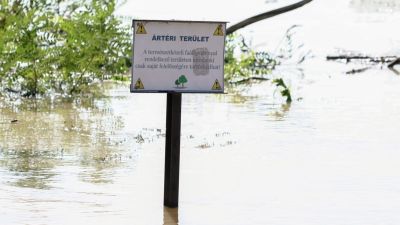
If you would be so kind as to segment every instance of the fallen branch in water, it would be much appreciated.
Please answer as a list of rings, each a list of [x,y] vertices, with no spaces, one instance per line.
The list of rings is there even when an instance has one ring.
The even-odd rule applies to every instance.
[[[394,56],[390,56],[374,57],[362,55],[339,55],[335,56],[328,56],[325,58],[329,61],[345,61],[346,64],[353,61],[360,61],[365,63],[376,64],[388,64],[387,67],[393,72],[398,75],[400,75],[400,72],[394,68],[394,66],[400,64],[400,57]],[[346,72],[346,74],[351,74],[360,73],[365,71],[371,68],[371,66],[359,69],[353,69],[349,71]]]
[[[229,81],[229,83],[235,84],[239,84],[247,82],[254,80],[258,80],[265,81],[270,80],[269,78],[257,76],[249,76],[251,77],[247,77],[233,81]]]
[[[394,60],[388,65],[389,68],[393,68],[395,65],[400,64],[400,58],[398,58]]]
[[[362,55],[339,55],[337,56],[327,56],[327,60],[330,61],[336,61],[343,60],[347,62],[345,63],[348,63],[352,61],[360,61],[360,60],[369,62],[374,63],[390,63],[399,59],[397,56],[392,56],[374,57]]]
[[[357,69],[353,69],[349,71],[346,72],[346,74],[350,74],[348,75],[352,74],[365,72],[367,70],[371,68],[369,67],[364,67],[366,68]]]
[[[397,70],[392,67],[389,67],[389,71],[390,70],[396,74],[396,75],[400,75],[400,71]]]

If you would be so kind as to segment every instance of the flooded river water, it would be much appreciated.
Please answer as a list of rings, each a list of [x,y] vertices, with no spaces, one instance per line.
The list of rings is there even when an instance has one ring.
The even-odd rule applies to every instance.
[[[400,19],[397,1],[386,1],[396,6],[387,8],[382,1],[355,1],[337,1],[344,11],[337,11],[344,18],[320,18],[329,25],[315,34],[326,38],[329,31],[331,40],[311,39],[312,29],[318,27],[314,17],[320,11],[335,14],[329,10],[336,4],[325,1],[317,1],[291,15],[283,15],[281,27],[286,28],[294,22],[303,23],[304,29],[298,33],[315,55],[299,71],[295,68],[280,68],[273,76],[284,76],[290,84],[294,101],[291,105],[286,105],[269,81],[227,88],[228,95],[183,94],[180,187],[180,209],[163,208],[164,145],[166,94],[130,94],[128,84],[104,84],[105,97],[40,100],[0,100],[0,224],[11,225],[117,224],[170,224],[195,225],[222,224],[231,225],[254,224],[295,225],[398,225],[400,221],[400,76],[384,68],[375,67],[363,73],[351,75],[344,74],[352,66],[324,61],[323,54],[333,53],[336,47],[381,54],[398,53],[400,44],[399,32],[389,28]],[[254,39],[255,44],[269,38],[260,33]],[[265,22],[258,26],[278,26],[275,18],[271,23]],[[367,38],[357,41],[361,34],[372,34]],[[384,9],[374,11],[375,3]]]

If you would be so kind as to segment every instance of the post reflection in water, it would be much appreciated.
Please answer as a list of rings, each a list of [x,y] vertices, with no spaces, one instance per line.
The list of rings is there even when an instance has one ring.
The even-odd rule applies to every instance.
[[[178,225],[178,208],[174,208],[164,207],[164,215],[163,224],[166,225]]]

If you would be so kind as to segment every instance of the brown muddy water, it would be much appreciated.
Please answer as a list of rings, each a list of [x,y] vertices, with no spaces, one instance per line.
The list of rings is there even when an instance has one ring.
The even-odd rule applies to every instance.
[[[399,14],[385,10],[364,10],[379,1],[372,1],[363,5],[362,1],[340,1],[343,5],[336,6],[333,2],[317,1],[303,11],[307,16],[298,11],[292,18],[306,18],[300,35],[317,56],[303,65],[301,70],[287,66],[276,71],[273,76],[284,76],[291,86],[294,102],[287,106],[269,81],[229,88],[226,95],[183,94],[180,187],[180,209],[163,208],[164,147],[166,94],[130,94],[128,84],[104,84],[105,97],[39,100],[0,100],[0,225],[28,225],[109,224],[159,224],[206,225],[210,224],[339,225],[398,225],[400,221],[400,76],[384,68],[374,67],[364,73],[348,75],[344,72],[360,65],[345,65],[324,61],[323,55],[336,47],[349,47],[353,42],[355,50],[385,54],[399,51],[399,32],[387,33]],[[324,42],[317,38],[310,42],[311,32],[317,25],[314,21],[315,14],[331,13],[333,7],[343,7],[344,11],[337,12],[346,17],[338,21],[322,18],[329,25],[313,35],[322,37],[336,30],[361,28],[345,39],[342,32]],[[386,31],[369,35],[372,40],[381,40],[382,44],[370,41],[365,47],[356,38],[361,32]],[[266,39],[260,33],[254,40]],[[278,26],[273,20],[270,27]]]

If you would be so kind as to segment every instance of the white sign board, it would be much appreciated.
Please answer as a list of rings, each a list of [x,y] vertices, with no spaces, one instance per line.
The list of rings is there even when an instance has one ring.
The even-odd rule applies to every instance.
[[[134,33],[133,38],[133,60],[132,71],[131,92],[167,92],[190,93],[222,93],[224,90],[224,50],[226,22],[220,22],[166,21],[146,20],[133,20]]]

